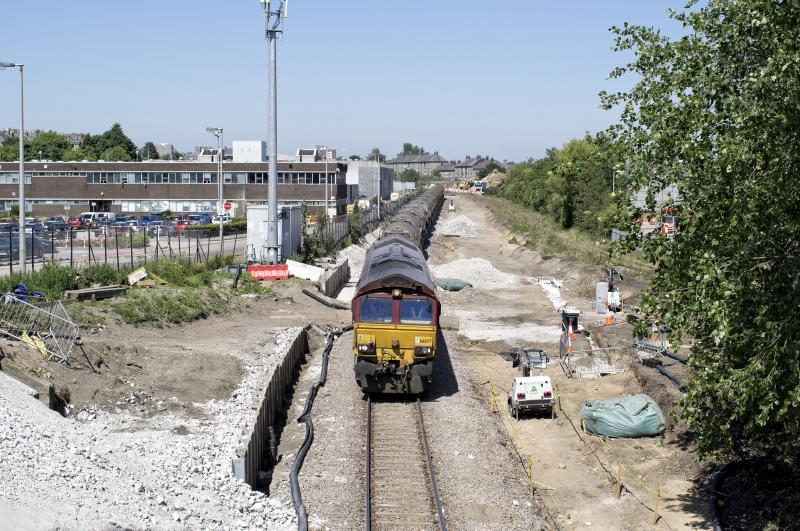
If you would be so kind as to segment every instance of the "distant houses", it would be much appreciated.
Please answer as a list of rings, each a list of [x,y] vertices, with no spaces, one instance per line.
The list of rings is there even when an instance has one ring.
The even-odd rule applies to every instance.
[[[468,155],[461,161],[453,161],[443,158],[437,151],[432,154],[416,155],[402,154],[384,163],[394,169],[396,176],[407,170],[413,170],[424,176],[430,176],[437,172],[445,180],[462,180],[475,178],[481,171],[491,164],[495,164],[504,171],[512,164],[507,161],[500,161],[488,156],[480,156],[472,157]]]

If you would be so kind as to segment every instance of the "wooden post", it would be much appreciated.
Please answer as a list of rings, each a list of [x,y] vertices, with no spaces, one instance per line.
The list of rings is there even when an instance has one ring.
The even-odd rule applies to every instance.
[[[659,514],[660,494],[660,490],[656,490],[656,497],[654,513],[653,518],[652,525],[656,525],[659,519]]]
[[[618,460],[617,462],[616,487],[616,497],[619,499],[621,496],[622,485],[621,480],[621,466]]]
[[[529,453],[528,456],[528,463],[527,461],[528,469],[527,474],[528,476],[530,489],[531,491],[531,495],[535,494],[534,493],[533,481],[532,476],[532,457]]]

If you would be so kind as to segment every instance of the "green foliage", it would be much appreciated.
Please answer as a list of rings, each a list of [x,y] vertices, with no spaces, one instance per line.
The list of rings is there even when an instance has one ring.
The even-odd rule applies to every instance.
[[[402,182],[417,182],[421,179],[421,175],[416,170],[412,169],[406,169],[395,176],[395,179]]]
[[[60,298],[64,291],[74,289],[81,287],[74,270],[68,267],[57,266],[51,264],[47,264],[40,270],[23,275],[19,273],[15,273],[0,278],[0,293],[5,293],[12,292],[15,286],[20,282],[25,283],[30,291],[42,291],[49,298]]]
[[[102,152],[101,157],[102,160],[113,162],[129,162],[133,159],[127,152],[123,146],[115,146]]]
[[[82,280],[82,284],[89,286],[96,284],[103,285],[112,285],[125,283],[127,274],[131,271],[128,269],[122,269],[118,272],[111,264],[102,263],[87,266],[79,271],[79,276]]]
[[[371,160],[373,161],[377,159],[381,162],[386,162],[386,155],[382,154],[379,148],[375,146],[367,156],[366,154],[365,160]]]
[[[304,200],[301,204],[301,244],[300,253],[298,260],[304,263],[313,264],[316,259],[322,255],[323,251],[322,238],[327,220],[325,215],[320,216],[316,230],[313,234],[309,233],[307,218],[308,218],[308,208],[307,204]]]
[[[547,215],[564,228],[576,227],[598,235],[605,234],[610,222],[607,210],[612,201],[611,190],[614,151],[604,142],[591,138],[581,140],[573,139],[559,149],[550,149],[543,158],[513,165],[508,170],[500,193],[505,197]]]
[[[119,123],[114,123],[110,129],[99,135],[91,135],[87,134],[80,147],[84,150],[91,151],[99,155],[103,160],[124,161],[130,161],[135,159],[136,155],[136,146],[125,134]],[[109,153],[112,157],[105,156],[110,150],[114,150]],[[126,155],[121,155],[123,151]]]
[[[0,146],[0,161],[7,162],[19,161],[19,140],[15,137],[8,137]],[[31,150],[31,146],[29,141],[25,141],[25,157],[26,161],[32,159]]]
[[[249,294],[266,295],[272,293],[272,288],[268,286],[264,283],[253,278],[246,271],[242,273],[239,282],[237,292],[241,294]]]
[[[140,156],[140,160],[158,160],[159,156],[157,151],[153,142],[149,141],[143,145]]]
[[[411,144],[412,143],[404,143],[401,154],[404,155],[424,155],[429,154],[423,147]]]
[[[92,148],[80,148],[75,150],[71,149],[65,151],[63,155],[62,160],[67,161],[81,161],[85,160],[90,161],[95,161],[99,158],[97,152]]]
[[[34,157],[38,158],[41,151],[41,158],[49,160],[63,160],[65,152],[70,151],[71,146],[68,140],[62,135],[53,131],[50,131],[39,134],[31,143],[30,148]]]
[[[502,171],[504,170],[502,166],[493,161],[492,161],[478,171],[478,176],[482,179],[489,175],[495,170]]]
[[[686,35],[673,41],[655,29],[628,25],[614,29],[617,50],[633,56],[632,62],[611,72],[613,79],[631,72],[636,84],[626,93],[601,94],[605,108],[621,107],[621,120],[605,133],[620,149],[630,179],[620,197],[620,212],[627,212],[632,236],[624,248],[642,245],[644,255],[656,265],[655,277],[643,300],[641,312],[669,332],[674,345],[683,337],[691,338],[690,376],[681,414],[696,432],[699,453],[704,456],[732,452],[794,458],[800,453],[800,365],[797,306],[800,296],[800,116],[800,3],[765,0],[710,0],[694,11],[671,12],[671,17],[684,25]],[[647,208],[660,218],[663,211],[656,206],[655,195],[671,184],[680,193],[680,212],[674,242],[661,235],[643,237],[637,234],[640,213],[627,205],[631,193],[643,189],[647,194]]]
[[[347,215],[348,225],[348,234],[351,241],[357,243],[363,234],[363,221],[360,209],[357,201],[353,206],[353,212]]]
[[[227,234],[237,232],[242,232],[247,230],[247,221],[245,217],[237,217],[228,222],[223,224],[223,234]],[[210,231],[219,232],[219,225],[215,223],[211,223],[209,224],[205,224],[191,225],[187,226],[185,230],[192,231]]]
[[[171,290],[167,292],[134,288],[125,297],[112,302],[111,307],[126,323],[135,325],[147,323],[161,326],[171,324],[186,322],[226,312],[229,308],[231,302],[222,296],[218,291],[210,288],[200,289],[181,289]]]

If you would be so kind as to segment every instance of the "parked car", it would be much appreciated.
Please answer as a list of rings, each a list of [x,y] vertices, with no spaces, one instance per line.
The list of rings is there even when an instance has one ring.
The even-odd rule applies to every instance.
[[[179,232],[183,232],[186,228],[187,227],[193,225],[194,223],[192,220],[188,219],[180,219],[175,226],[175,230]]]
[[[196,213],[194,214],[189,214],[188,218],[193,221],[197,224],[208,224],[212,223],[212,218],[209,214],[203,213]]]
[[[66,222],[69,227],[73,229],[78,229],[83,227],[83,222],[81,218],[79,217],[69,217]]]
[[[26,218],[25,223],[25,227],[26,231],[32,231],[38,233],[44,231],[44,226],[38,219],[34,218]]]
[[[30,257],[31,253],[35,258],[40,259],[45,256],[49,256],[54,249],[54,244],[48,239],[30,234],[26,234],[26,252]],[[9,237],[6,233],[5,237],[0,233],[0,258],[8,260],[12,253],[12,249],[14,258],[18,255],[19,245],[19,233],[15,233]]]
[[[138,221],[139,226],[145,226],[157,221],[163,221],[163,218],[157,215],[153,214],[148,214],[139,216]]]
[[[66,222],[65,218],[62,216],[50,216],[52,217],[48,217],[45,223],[49,222],[58,221],[62,222]]]
[[[174,230],[172,224],[165,220],[161,219],[162,220],[154,220],[147,224],[146,227],[149,232],[154,233],[158,232],[162,234],[166,234]]]
[[[50,218],[45,221],[43,225],[46,232],[65,232],[69,230],[70,226],[65,222],[61,219],[54,219]]]

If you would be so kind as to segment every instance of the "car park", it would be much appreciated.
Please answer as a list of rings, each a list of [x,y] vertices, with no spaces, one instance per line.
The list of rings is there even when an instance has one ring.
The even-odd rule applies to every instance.
[[[212,218],[209,214],[203,213],[196,213],[195,214],[191,214],[187,217],[197,224],[208,224],[212,223]]]
[[[70,227],[63,219],[55,218],[50,218],[43,223],[44,229],[47,232],[64,232],[69,231]]]

